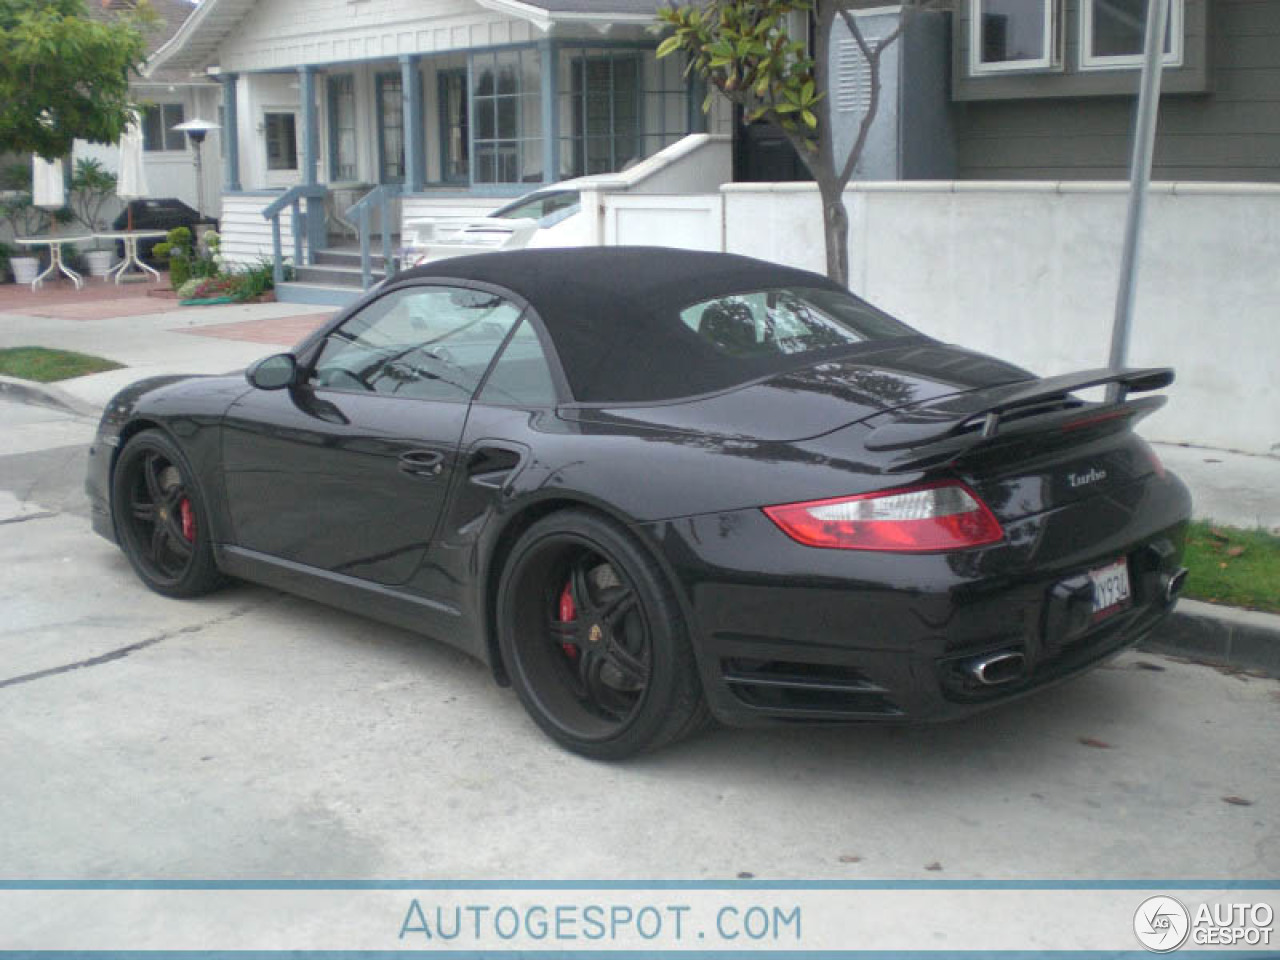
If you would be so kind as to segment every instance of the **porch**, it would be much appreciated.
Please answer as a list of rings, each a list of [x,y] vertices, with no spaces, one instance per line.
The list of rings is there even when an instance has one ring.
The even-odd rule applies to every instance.
[[[267,256],[312,275],[311,282],[359,291],[374,282],[392,259],[403,221],[424,217],[471,218],[484,215],[506,199],[564,179],[626,171],[708,123],[701,109],[702,92],[685,81],[679,58],[656,59],[650,38],[624,40],[546,38],[526,43],[276,70],[222,73],[223,172],[222,223],[224,255],[236,262],[256,262]],[[363,248],[358,266],[351,258]]]

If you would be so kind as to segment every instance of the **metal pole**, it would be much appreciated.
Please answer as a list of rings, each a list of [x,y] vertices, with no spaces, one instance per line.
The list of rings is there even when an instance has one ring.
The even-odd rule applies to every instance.
[[[1147,195],[1149,189],[1164,58],[1164,41],[1168,24],[1169,0],[1148,0],[1147,9],[1144,59],[1136,118],[1130,173],[1130,194],[1109,359],[1109,366],[1117,368],[1126,364],[1137,285],[1140,248]],[[1107,389],[1108,400],[1118,399],[1120,388],[1114,384]]]
[[[195,140],[193,144],[194,148],[194,162],[196,174],[197,186],[197,210],[199,219],[203,222],[204,216],[203,212],[205,195],[202,166],[202,144],[201,140]]]

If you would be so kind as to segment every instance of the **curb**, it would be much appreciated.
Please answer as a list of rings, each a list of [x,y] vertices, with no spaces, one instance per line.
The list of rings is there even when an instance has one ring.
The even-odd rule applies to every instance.
[[[1157,631],[1159,639],[1149,638],[1140,645],[1142,649],[1181,656],[1236,668],[1259,670],[1280,679],[1280,615],[1259,612],[1183,599],[1178,602],[1176,611]]]
[[[52,407],[79,416],[96,419],[102,414],[100,409],[86,403],[63,390],[48,384],[0,375],[0,394],[23,403]]]

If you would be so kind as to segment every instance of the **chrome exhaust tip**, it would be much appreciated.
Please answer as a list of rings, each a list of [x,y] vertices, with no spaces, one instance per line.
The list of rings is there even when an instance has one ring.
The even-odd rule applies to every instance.
[[[1163,575],[1162,579],[1164,588],[1164,596],[1167,603],[1172,604],[1178,597],[1184,587],[1188,573],[1187,568],[1179,568],[1175,573]]]
[[[984,686],[992,686],[1004,684],[1020,679],[1025,673],[1026,662],[1024,654],[1019,652],[1005,651],[977,659],[970,664],[969,671],[972,677]]]

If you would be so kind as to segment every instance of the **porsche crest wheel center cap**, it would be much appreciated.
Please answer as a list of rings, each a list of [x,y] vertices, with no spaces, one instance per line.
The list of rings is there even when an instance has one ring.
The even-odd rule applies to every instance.
[[[592,646],[599,645],[603,640],[603,632],[602,627],[598,624],[593,624],[590,629],[588,635],[588,641]]]

